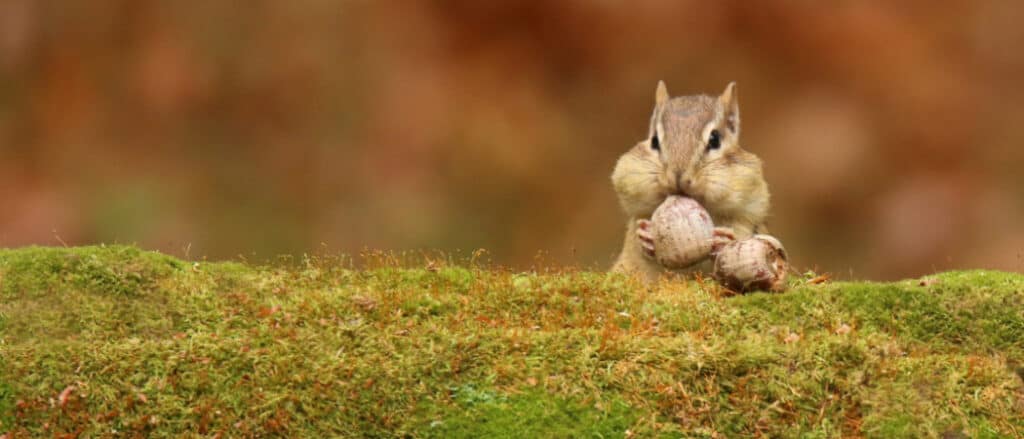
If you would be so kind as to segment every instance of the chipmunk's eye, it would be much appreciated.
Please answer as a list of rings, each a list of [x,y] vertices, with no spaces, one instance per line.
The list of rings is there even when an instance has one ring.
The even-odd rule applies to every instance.
[[[660,142],[658,137],[656,133],[652,136],[650,143],[652,151],[653,150],[661,152],[660,151]]]
[[[709,136],[707,147],[708,150],[714,150],[720,148],[720,135],[718,130],[712,130]]]

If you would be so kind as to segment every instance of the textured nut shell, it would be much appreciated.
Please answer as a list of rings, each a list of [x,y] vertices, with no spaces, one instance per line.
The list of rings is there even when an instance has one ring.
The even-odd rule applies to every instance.
[[[708,213],[699,203],[689,198],[677,196],[669,196],[652,215],[653,231],[657,262],[668,268],[685,268],[703,260],[710,255],[714,226]]]
[[[782,291],[787,287],[785,282],[788,269],[787,255],[780,241],[769,235],[755,235],[750,238],[726,244],[715,254],[714,275],[717,280],[728,288],[741,292],[757,290]]]

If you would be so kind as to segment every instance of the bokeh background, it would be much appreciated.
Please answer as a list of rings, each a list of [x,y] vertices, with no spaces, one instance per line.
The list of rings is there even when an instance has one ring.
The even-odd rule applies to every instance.
[[[770,229],[785,242],[797,266],[861,278],[913,277],[948,268],[1024,269],[1024,7],[1017,0],[761,2],[561,0],[555,1],[70,1],[3,0],[0,15],[0,246],[131,243],[181,256],[215,259],[323,252],[357,253],[364,249],[472,251],[484,247],[496,263],[526,268],[540,255],[553,263],[607,268],[621,245],[623,221],[608,179],[616,158],[645,135],[657,79],[665,79],[672,94],[719,93],[730,80],[738,81],[743,120],[743,145],[763,158],[774,204]]]

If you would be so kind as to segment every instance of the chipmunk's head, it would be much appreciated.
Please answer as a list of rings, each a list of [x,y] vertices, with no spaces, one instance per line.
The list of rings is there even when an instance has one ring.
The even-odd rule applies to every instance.
[[[715,97],[704,95],[670,97],[664,82],[659,82],[655,94],[655,106],[650,122],[647,138],[620,158],[612,178],[623,207],[630,216],[647,217],[668,195],[676,194],[694,198],[713,214],[726,215],[732,210],[743,209],[749,201],[745,195],[763,182],[760,161],[739,147],[740,116],[735,83],[730,83],[721,95]]]

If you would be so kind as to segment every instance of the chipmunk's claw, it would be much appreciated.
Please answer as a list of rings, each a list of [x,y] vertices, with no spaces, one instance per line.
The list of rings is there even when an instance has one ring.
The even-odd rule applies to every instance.
[[[716,253],[720,248],[727,244],[736,240],[735,232],[729,227],[715,227],[713,231],[712,244],[712,253]]]
[[[651,220],[641,219],[637,221],[637,237],[639,238],[644,255],[653,259],[655,255],[654,237],[651,231]]]

